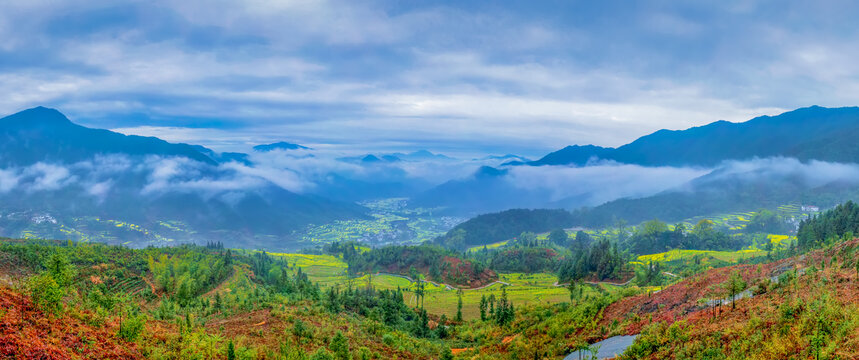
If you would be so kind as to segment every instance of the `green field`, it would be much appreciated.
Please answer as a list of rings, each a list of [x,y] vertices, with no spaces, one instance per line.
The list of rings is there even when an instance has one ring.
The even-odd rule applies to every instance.
[[[350,278],[346,272],[348,265],[340,259],[329,255],[314,255],[279,253],[268,253],[273,256],[284,258],[289,265],[301,268],[313,282],[317,282],[323,287],[336,286],[345,287],[351,285],[357,287],[364,287],[370,284],[377,289],[404,289],[407,303],[414,305],[416,300],[413,291],[417,283],[401,277],[384,274]],[[516,305],[558,303],[569,300],[569,291],[564,287],[553,286],[558,281],[555,274],[529,274],[513,273],[511,274],[501,274],[499,280],[512,285],[507,287],[508,298]],[[425,308],[432,314],[439,315],[444,314],[451,318],[455,316],[458,298],[457,291],[427,283],[424,288],[427,292],[424,301]],[[463,291],[463,316],[467,319],[479,318],[479,302],[481,297],[493,295],[500,297],[503,284],[495,284],[482,289]],[[613,286],[604,286],[605,290],[611,290]],[[597,290],[588,287],[588,292]]]
[[[510,240],[504,240],[506,241],[502,241],[486,245],[481,245],[468,248],[467,251],[469,253],[481,250],[484,248],[491,249],[497,249],[502,247],[508,244]]]

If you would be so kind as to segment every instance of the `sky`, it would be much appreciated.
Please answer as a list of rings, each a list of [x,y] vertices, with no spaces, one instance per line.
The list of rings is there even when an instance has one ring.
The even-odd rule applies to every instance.
[[[812,105],[859,106],[859,28],[854,24],[859,4],[848,1],[441,1],[228,1],[206,0],[88,1],[4,0],[0,5],[0,109],[3,115],[40,105],[56,108],[83,125],[209,146],[217,151],[248,151],[252,145],[286,140],[325,150],[359,153],[425,149],[455,155],[512,153],[535,157],[570,144],[621,145],[658,129],[682,129],[718,120],[741,121]]]

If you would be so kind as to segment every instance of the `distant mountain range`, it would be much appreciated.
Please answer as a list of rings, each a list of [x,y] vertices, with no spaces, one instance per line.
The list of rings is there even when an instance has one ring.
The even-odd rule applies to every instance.
[[[670,190],[641,198],[621,198],[600,206],[591,195],[592,189],[573,182],[567,185],[568,189],[582,188],[578,195],[553,200],[549,193],[518,186],[511,173],[522,167],[531,167],[530,173],[544,173],[548,176],[560,167],[585,168],[609,163],[637,165],[647,167],[687,167],[718,170],[725,162],[778,157],[795,158],[803,162],[814,160],[842,163],[859,163],[859,107],[829,108],[812,106],[773,116],[762,116],[740,123],[721,121],[684,130],[660,130],[616,149],[591,145],[572,145],[549,154],[536,161],[511,160],[496,168],[481,168],[470,177],[449,181],[416,196],[414,202],[423,206],[439,206],[461,214],[474,214],[499,211],[519,207],[576,209],[583,206],[592,207],[584,221],[595,224],[609,221],[612,216],[623,217],[635,222],[653,215],[668,220],[676,220],[705,213],[741,209],[752,209],[782,201],[814,200],[829,203],[826,198],[843,201],[853,187],[850,182],[810,189],[805,182],[769,176],[770,187],[757,176],[695,180],[682,189]],[[541,171],[540,166],[554,166]]]
[[[373,163],[392,163],[402,161],[423,161],[438,160],[445,161],[454,159],[442,154],[435,154],[427,150],[420,150],[410,153],[398,153],[382,154],[368,154],[356,156],[342,157],[337,160],[346,162],[372,164]]]
[[[275,143],[258,145],[253,147],[253,151],[266,152],[277,150],[306,150],[311,148],[300,145],[286,142],[277,142]]]
[[[740,123],[720,121],[684,130],[660,130],[617,148],[609,148],[590,145],[572,145],[551,153],[538,160],[526,164],[531,165],[572,165],[581,166],[595,160],[610,160],[622,163],[650,166],[714,166],[726,160],[740,160],[778,156],[793,157],[802,160],[812,159],[837,162],[859,162],[859,146],[855,140],[859,134],[859,107],[829,108],[814,106],[788,112],[775,116],[762,116]]]
[[[163,245],[177,242],[217,240],[240,247],[291,248],[294,244],[293,233],[310,223],[320,224],[340,219],[364,218],[366,209],[355,204],[333,201],[316,196],[295,194],[260,178],[247,178],[230,167],[220,167],[221,163],[234,162],[249,164],[246,153],[217,153],[205,147],[171,143],[152,137],[132,136],[76,125],[56,110],[38,107],[0,119],[0,236],[117,241],[137,245]]]
[[[461,161],[425,150],[406,153],[367,154],[317,162],[309,147],[287,142],[258,145],[251,154],[217,152],[202,146],[171,143],[152,137],[133,136],[76,125],[57,110],[37,107],[0,119],[0,236],[95,239],[139,245],[216,239],[240,247],[295,248],[295,237],[309,224],[319,225],[341,220],[368,218],[365,209],[354,202],[393,197],[410,198],[409,205],[462,216],[520,208],[562,208],[574,211],[571,226],[606,224],[619,217],[635,222],[654,217],[669,221],[718,212],[748,210],[791,202],[830,204],[859,196],[859,176],[850,168],[825,166],[809,170],[778,171],[730,169],[732,162],[779,157],[800,159],[767,165],[781,168],[806,166],[816,160],[838,163],[859,163],[859,108],[825,108],[813,106],[774,116],[759,117],[743,123],[718,122],[681,131],[661,130],[618,148],[572,145],[533,161],[512,154]],[[570,178],[570,170],[599,168],[607,163],[641,169],[693,169],[694,177],[713,171],[676,188],[650,190],[633,186],[630,191],[616,191],[608,180],[618,174],[586,171]],[[273,174],[255,162],[261,159],[278,164],[294,164],[309,170],[306,180],[296,169],[276,168]],[[476,168],[470,176],[455,179],[455,175]],[[645,179],[634,177],[629,181],[645,183]],[[664,177],[653,177],[651,182],[662,182]]]

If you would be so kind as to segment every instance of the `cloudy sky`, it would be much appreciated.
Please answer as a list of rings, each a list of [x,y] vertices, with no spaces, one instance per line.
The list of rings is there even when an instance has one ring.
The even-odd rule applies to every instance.
[[[3,0],[0,10],[0,115],[39,105],[55,107],[80,124],[207,145],[219,150],[247,151],[252,144],[286,140],[325,149],[348,151],[430,150],[452,154],[513,153],[534,156],[571,144],[619,145],[660,128],[681,129],[718,120],[741,121],[809,105],[838,106],[859,105],[859,27],[855,26],[856,3],[845,1],[798,2],[780,1],[392,1],[224,1],[206,0],[88,1]]]

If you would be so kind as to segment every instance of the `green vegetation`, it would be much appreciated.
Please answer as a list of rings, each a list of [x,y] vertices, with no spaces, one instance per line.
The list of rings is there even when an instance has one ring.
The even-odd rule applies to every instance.
[[[802,222],[797,234],[798,241],[798,245],[801,249],[806,250],[823,246],[842,240],[852,238],[854,234],[859,234],[859,207],[851,201],[845,203],[837,206],[833,209]]]
[[[599,240],[591,245],[583,251],[578,251],[560,265],[559,271],[559,278],[563,281],[567,281],[571,282],[580,280],[591,277],[597,280],[620,279],[626,270],[627,262],[627,256],[619,251],[616,245],[607,240]]]
[[[543,232],[572,225],[573,221],[571,214],[565,210],[556,210],[538,209],[534,210],[522,209],[513,209],[497,213],[480,215],[456,226],[443,236],[436,238],[435,242],[448,248],[462,251],[475,246],[487,245],[510,239],[525,232]]]
[[[228,249],[221,244],[134,249],[96,244],[35,241],[0,241],[0,258],[31,272],[25,292],[40,315],[50,319],[77,319],[109,331],[99,341],[134,350],[130,358],[335,359],[424,358],[557,358],[609,336],[643,332],[626,356],[659,358],[672,348],[694,358],[702,354],[729,354],[728,348],[715,346],[699,329],[721,324],[718,315],[711,326],[695,323],[713,300],[727,298],[731,305],[726,319],[745,313],[746,303],[781,297],[812,276],[831,287],[814,288],[835,298],[844,296],[831,288],[858,274],[853,245],[840,245],[850,238],[854,212],[839,208],[803,222],[800,237],[815,235],[805,251],[830,251],[826,258],[809,252],[805,273],[789,272],[772,282],[770,272],[785,272],[768,262],[796,255],[792,235],[769,234],[771,215],[761,212],[737,214],[723,220],[697,219],[694,225],[684,222],[671,225],[655,220],[634,226],[618,220],[612,228],[568,231],[557,228],[543,233],[522,232],[495,246],[481,246],[464,252],[431,244],[374,248],[352,241],[334,242],[324,248],[325,254],[297,254]],[[854,328],[850,317],[842,318],[849,323],[841,327],[795,325],[802,335],[789,341],[772,333],[790,348],[808,354],[833,355],[832,338],[842,342]],[[811,300],[786,310],[797,314],[831,300]],[[750,325],[743,330],[728,326],[731,331],[769,331],[751,319],[743,319]],[[763,307],[753,315],[774,321],[771,308]],[[824,236],[808,229],[825,229]],[[760,343],[753,337],[746,348]],[[702,348],[685,348],[684,341]],[[759,354],[744,350],[730,354]],[[754,231],[747,225],[760,223]],[[0,302],[6,293],[0,287]]]

